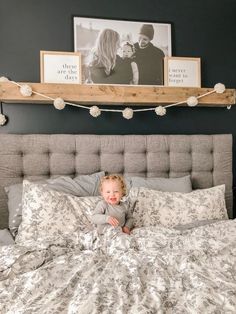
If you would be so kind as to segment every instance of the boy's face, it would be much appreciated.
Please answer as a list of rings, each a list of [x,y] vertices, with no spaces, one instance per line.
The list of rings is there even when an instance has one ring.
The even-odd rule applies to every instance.
[[[123,196],[123,193],[120,182],[118,181],[112,180],[108,180],[103,182],[101,190],[101,195],[102,195],[104,199],[108,204],[115,205],[119,204],[120,201]]]
[[[123,57],[126,58],[130,58],[133,54],[132,47],[131,47],[128,45],[124,45],[122,51],[123,49]]]

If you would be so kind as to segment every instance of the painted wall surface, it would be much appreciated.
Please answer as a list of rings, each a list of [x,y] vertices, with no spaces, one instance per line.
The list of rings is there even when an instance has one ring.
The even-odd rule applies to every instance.
[[[227,88],[236,88],[236,21],[235,17],[236,7],[236,0],[203,0],[194,1],[184,0],[121,0],[117,1],[105,0],[42,0],[38,1],[26,0],[0,0],[0,76],[6,76],[15,81],[40,82],[40,71],[39,54],[40,50],[73,51],[73,16],[82,16],[145,21],[168,22],[172,24],[172,56],[201,57],[202,87],[212,87],[219,82],[225,84]],[[7,125],[0,128],[0,133],[86,133],[109,134],[198,134],[231,133],[236,136],[236,107],[229,110],[225,108],[170,108],[166,116],[158,117],[152,112],[135,114],[133,119],[129,121],[122,118],[120,114],[104,113],[97,119],[90,116],[87,110],[71,107],[59,112],[51,105],[9,104],[3,104],[4,113],[10,118]],[[233,171],[236,175],[236,165]]]

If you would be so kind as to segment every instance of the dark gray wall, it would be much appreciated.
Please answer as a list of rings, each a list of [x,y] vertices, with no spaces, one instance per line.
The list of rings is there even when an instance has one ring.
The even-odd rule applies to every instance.
[[[236,0],[200,0],[196,1],[182,0],[121,0],[117,1],[105,0],[41,0],[37,1],[27,0],[0,0],[0,76],[6,76],[16,81],[40,82],[39,50],[73,51],[73,28],[72,15],[95,17],[147,21],[168,22],[172,23],[172,33],[173,55],[180,56],[201,57],[202,71],[202,87],[213,87],[215,83],[222,82],[229,88],[236,88],[236,21],[235,17],[236,7]],[[137,113],[131,121],[123,119],[119,114],[103,113],[101,117],[95,119],[90,116],[86,110],[70,107],[60,112],[54,109],[52,105],[8,104],[3,104],[4,113],[10,118],[7,125],[0,128],[0,133],[86,133],[109,134],[148,134],[152,133],[161,134],[194,134],[231,133],[236,136],[236,108],[232,107],[230,111],[225,108],[170,108],[166,116],[158,118],[153,112],[145,113]]]

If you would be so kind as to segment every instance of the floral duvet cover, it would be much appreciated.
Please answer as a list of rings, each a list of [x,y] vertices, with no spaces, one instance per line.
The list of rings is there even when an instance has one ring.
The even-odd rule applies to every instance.
[[[196,313],[229,313],[236,313],[236,220],[226,220],[186,230],[179,230],[162,227],[136,228],[129,237],[112,228],[107,228],[103,235],[97,235],[96,231],[87,231],[79,236],[71,235],[71,239],[54,241],[35,247],[33,243],[27,243],[27,246],[12,245],[0,247],[0,314],[31,314],[35,313],[46,314],[58,313],[81,314],[124,314],[129,313],[133,314],[162,313],[173,314]]]

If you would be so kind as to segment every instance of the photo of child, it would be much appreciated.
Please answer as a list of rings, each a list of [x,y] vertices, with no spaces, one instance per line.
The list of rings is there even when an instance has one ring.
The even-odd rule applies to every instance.
[[[132,69],[132,76],[133,78],[130,84],[137,85],[138,85],[139,79],[139,73],[137,64],[135,61],[135,49],[133,44],[127,41],[123,43],[122,48],[122,58],[125,60],[130,60],[130,64]]]

